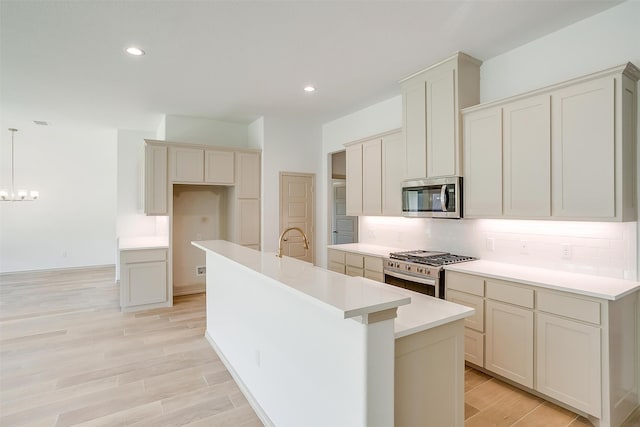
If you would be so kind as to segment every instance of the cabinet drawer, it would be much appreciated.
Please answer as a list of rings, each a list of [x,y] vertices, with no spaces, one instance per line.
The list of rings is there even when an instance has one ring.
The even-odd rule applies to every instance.
[[[453,289],[472,294],[480,296],[484,296],[484,279],[481,277],[455,272],[447,271],[445,276],[447,289]]]
[[[598,325],[601,323],[600,303],[594,301],[586,300],[567,295],[558,294],[547,292],[537,291],[537,306],[538,310]]]
[[[383,271],[383,263],[382,258],[366,256],[364,258],[364,268],[373,272],[377,272],[382,273]]]
[[[346,252],[345,257],[345,263],[349,266],[351,266],[362,269],[364,268],[364,257],[361,255]]]
[[[127,250],[121,252],[121,263],[139,263],[143,262],[164,261],[166,260],[166,249],[143,249],[141,250]]]
[[[533,289],[521,287],[509,284],[505,282],[487,281],[486,288],[487,298],[512,304],[528,308],[533,308],[534,304],[534,293]]]
[[[346,274],[349,276],[356,276],[363,277],[364,275],[364,269],[355,267],[348,265],[346,267]]]
[[[345,262],[345,252],[337,250],[332,249],[328,249],[328,259],[331,263],[331,261],[344,264]]]
[[[333,261],[329,261],[328,268],[331,271],[337,272],[338,273],[345,274],[345,265],[342,263],[337,262]]]
[[[468,294],[453,290],[447,290],[446,295],[446,300],[476,309],[474,315],[464,319],[465,327],[482,332],[484,331],[484,298],[477,296]]]
[[[469,328],[465,328],[464,333],[464,346],[465,360],[480,367],[484,367],[484,334]]]
[[[365,269],[364,272],[364,277],[373,280],[380,282],[384,282],[384,274],[380,272],[373,271]]]

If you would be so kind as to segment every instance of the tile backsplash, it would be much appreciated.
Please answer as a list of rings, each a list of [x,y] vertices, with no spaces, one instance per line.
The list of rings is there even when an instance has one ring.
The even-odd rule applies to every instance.
[[[463,219],[459,220],[389,217],[360,217],[359,226],[360,242],[400,248],[440,250],[465,255],[469,255],[488,260],[624,279],[637,280],[636,222],[616,223],[592,222]]]

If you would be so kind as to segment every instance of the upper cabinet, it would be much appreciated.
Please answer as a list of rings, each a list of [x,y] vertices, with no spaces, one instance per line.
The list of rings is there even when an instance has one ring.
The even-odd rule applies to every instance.
[[[238,152],[236,155],[236,166],[238,171],[237,198],[246,199],[256,199],[260,198],[260,153],[256,152]]]
[[[171,145],[169,148],[169,174],[171,182],[182,183],[202,183],[222,185],[233,185],[235,181],[235,155],[234,151],[226,149],[213,149],[187,146]]]
[[[631,63],[515,97],[463,110],[465,183],[464,187],[465,217],[609,221],[634,221],[636,217],[636,83],[640,75],[640,71]]]
[[[394,132],[347,144],[346,151],[346,213],[351,216],[368,215],[401,216],[401,182],[403,178],[404,150],[404,144],[401,131]]]
[[[401,80],[403,99],[403,129],[405,145],[405,178],[413,178],[434,177],[461,174],[461,160],[459,114],[459,109],[479,103],[480,61],[460,52],[447,59],[426,69]]]
[[[168,215],[168,210],[167,198],[168,192],[167,167],[167,147],[163,145],[156,145],[149,142],[145,143],[144,152],[142,182],[142,198],[145,215]]]

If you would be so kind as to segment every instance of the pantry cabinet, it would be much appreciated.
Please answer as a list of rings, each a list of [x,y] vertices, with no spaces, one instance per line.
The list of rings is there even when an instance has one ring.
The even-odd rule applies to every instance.
[[[464,186],[465,216],[475,218],[503,218],[608,221],[635,221],[637,216],[636,207],[636,142],[637,92],[636,83],[640,77],[640,71],[631,63],[625,65],[500,101],[468,108],[462,111],[464,132]]]
[[[422,71],[413,74],[401,80],[403,99],[403,130],[406,150],[405,157],[406,178],[418,178],[457,175],[461,173],[460,159],[461,155],[459,113],[459,109],[479,103],[480,61],[463,53],[459,52],[454,55]]]
[[[231,231],[230,236],[230,240],[241,245],[258,249],[260,241],[260,154],[256,152],[236,152],[235,158],[236,160],[237,184],[232,188],[231,193],[230,210],[228,218]]]
[[[346,145],[346,213],[351,216],[374,215],[401,216],[401,184],[403,177],[402,160],[404,156],[404,143],[400,132],[395,131],[362,141],[355,141]]]

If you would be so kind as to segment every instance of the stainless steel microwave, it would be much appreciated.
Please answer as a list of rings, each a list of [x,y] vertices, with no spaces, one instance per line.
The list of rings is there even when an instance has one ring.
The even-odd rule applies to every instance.
[[[407,180],[402,182],[402,215],[409,217],[419,217],[452,218],[457,219],[462,217],[462,177],[455,176]]]

